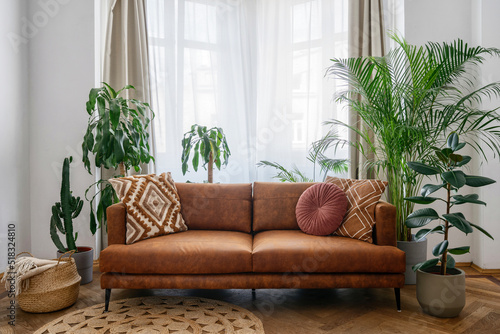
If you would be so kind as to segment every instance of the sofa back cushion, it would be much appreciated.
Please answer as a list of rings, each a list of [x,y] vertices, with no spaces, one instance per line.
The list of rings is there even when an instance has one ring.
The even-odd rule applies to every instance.
[[[301,195],[304,191],[316,183],[292,183],[270,182],[255,182],[253,196],[253,230],[257,232],[265,230],[299,230],[296,218],[295,209],[298,201]]]
[[[182,215],[188,228],[192,230],[218,230],[237,231],[251,233],[252,211],[252,184],[217,184],[195,183],[176,183],[177,190],[180,198]]]

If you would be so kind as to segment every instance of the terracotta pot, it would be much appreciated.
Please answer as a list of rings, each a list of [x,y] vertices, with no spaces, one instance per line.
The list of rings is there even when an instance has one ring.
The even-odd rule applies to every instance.
[[[439,267],[433,267],[423,271],[417,269],[417,285],[416,287],[417,299],[424,312],[437,317],[446,318],[457,317],[465,305],[465,272],[459,269],[448,269],[449,274],[445,275],[439,275]]]
[[[419,241],[397,241],[397,247],[406,253],[406,263],[405,280],[405,284],[410,285],[416,284],[416,272],[411,268],[416,264],[426,261],[427,257],[427,239],[425,238]],[[416,236],[412,235],[412,239],[414,240]]]
[[[78,251],[71,256],[75,259],[75,261],[77,268],[78,273],[82,279],[80,283],[82,285],[92,282],[93,278],[93,258],[94,252],[93,248],[89,247],[77,247]],[[57,254],[58,259],[62,254],[58,249]]]

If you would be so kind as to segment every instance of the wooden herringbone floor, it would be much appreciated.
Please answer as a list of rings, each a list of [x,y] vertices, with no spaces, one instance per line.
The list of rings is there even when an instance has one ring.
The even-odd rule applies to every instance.
[[[435,318],[422,313],[415,297],[415,286],[407,286],[401,290],[403,312],[396,311],[393,289],[341,289],[309,290],[257,290],[256,299],[252,301],[251,290],[113,290],[111,300],[150,295],[183,295],[203,297],[221,300],[241,306],[254,312],[262,321],[267,334],[285,334],[302,333],[306,334],[341,333],[460,333],[500,333],[500,276],[482,275],[470,267],[462,268],[466,271],[467,303],[459,318],[449,319]],[[48,314],[28,314],[18,308],[15,331],[6,324],[8,300],[4,289],[0,294],[0,333],[31,333],[46,323],[74,310],[87,307],[104,301],[104,293],[99,286],[99,272],[95,269],[93,282],[81,287],[79,299],[76,304],[65,310]]]

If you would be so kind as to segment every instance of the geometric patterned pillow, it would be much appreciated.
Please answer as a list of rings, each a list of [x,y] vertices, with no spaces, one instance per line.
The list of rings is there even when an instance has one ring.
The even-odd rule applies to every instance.
[[[371,243],[373,242],[372,235],[373,226],[375,223],[374,213],[376,204],[380,199],[388,183],[380,180],[366,180],[344,179],[333,177],[327,177],[325,183],[332,183],[336,185],[344,191],[348,200],[348,208],[342,224],[334,234],[337,235],[357,239]]]
[[[181,206],[179,197],[173,180],[170,173],[158,175],[154,174],[144,175],[136,175],[127,177],[108,179],[121,201],[125,204],[127,213],[126,230],[126,244],[130,244],[144,239],[187,230],[187,227],[181,214]]]

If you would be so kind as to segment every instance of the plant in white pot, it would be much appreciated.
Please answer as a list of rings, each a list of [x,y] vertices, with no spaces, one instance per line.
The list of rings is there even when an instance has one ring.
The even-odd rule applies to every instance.
[[[77,218],[81,211],[83,206],[83,201],[78,197],[74,197],[70,188],[70,164],[72,161],[72,157],[64,159],[62,170],[62,179],[60,197],[60,202],[56,202],[52,207],[52,214],[50,222],[50,234],[53,242],[58,249],[58,257],[68,251],[76,251],[73,255],[79,275],[82,277],[81,284],[86,284],[92,282],[93,270],[93,247],[77,247],[76,243],[78,236],[78,232],[73,233],[73,219]],[[64,235],[66,240],[66,247],[61,241],[58,232]]]
[[[417,210],[408,216],[405,223],[408,228],[419,228],[427,225],[432,221],[439,220],[438,225],[432,228],[422,228],[416,234],[416,238],[420,239],[434,233],[443,234],[443,240],[432,249],[432,254],[436,257],[413,266],[413,270],[417,271],[417,298],[424,312],[439,317],[454,317],[458,315],[465,305],[465,275],[462,270],[455,268],[455,260],[452,255],[461,255],[469,252],[470,246],[451,246],[449,238],[449,232],[453,227],[466,234],[472,233],[475,228],[490,238],[494,239],[489,233],[479,226],[467,220],[463,214],[451,209],[466,203],[485,205],[487,204],[479,199],[477,194],[458,194],[458,190],[465,186],[474,187],[481,187],[497,182],[489,178],[465,174],[459,169],[471,161],[471,156],[463,156],[456,153],[467,144],[459,142],[459,137],[454,131],[447,137],[447,147],[443,149],[432,147],[437,158],[436,163],[431,166],[420,162],[408,162],[408,167],[422,175],[440,175],[440,184],[427,184],[422,187],[420,196],[404,198],[408,201],[420,204],[429,204],[439,200],[445,203],[446,213],[440,215],[433,208],[425,208]],[[446,199],[430,196],[441,189],[446,189]]]

